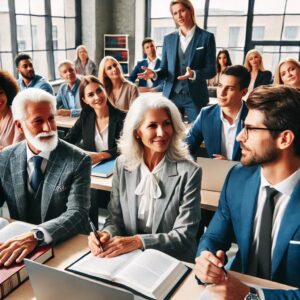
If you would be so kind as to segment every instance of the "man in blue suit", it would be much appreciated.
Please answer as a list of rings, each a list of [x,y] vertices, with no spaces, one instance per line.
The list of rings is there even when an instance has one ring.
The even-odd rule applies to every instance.
[[[272,280],[300,288],[300,208],[299,204],[300,194],[300,92],[294,88],[283,86],[261,86],[254,90],[246,101],[249,109],[244,128],[237,137],[242,149],[241,165],[234,166],[226,178],[220,200],[219,206],[207,230],[200,241],[196,263],[196,275],[201,282],[216,284],[209,288],[210,293],[214,294],[219,299],[267,299],[300,299],[300,290],[275,290],[250,288],[229,273],[226,275],[222,268],[226,262],[225,253],[231,246],[231,242],[235,240],[238,246],[238,251],[231,264],[230,269],[240,272]],[[274,192],[272,196],[268,195],[270,191]]]
[[[203,108],[194,123],[187,136],[186,142],[189,146],[190,152],[193,157],[201,156],[200,150],[200,146],[203,141],[205,142],[205,148],[207,153],[210,158],[234,160],[240,160],[241,154],[240,144],[236,141],[236,137],[242,128],[242,123],[246,118],[248,110],[242,98],[247,94],[248,86],[250,82],[250,74],[244,66],[236,65],[225,69],[221,76],[217,91],[218,104]]]
[[[159,57],[157,57],[155,42],[152,38],[147,37],[143,40],[142,45],[145,56],[146,54],[146,59],[139,60],[129,76],[129,80],[134,83],[137,78],[139,73],[143,72],[142,67],[148,67],[151,69],[157,69],[160,67],[161,61]],[[138,88],[140,93],[147,92],[161,92],[163,85],[163,81],[159,79],[154,80],[148,79],[149,80],[139,79]]]
[[[216,66],[215,62],[216,52],[214,35],[200,28],[196,24],[195,13],[194,8],[190,0],[172,0],[170,3],[170,10],[176,25],[179,30],[169,34],[164,37],[162,58],[160,69],[154,71],[148,68],[144,67],[144,72],[138,74],[139,78],[147,80],[153,78],[166,79],[163,89],[163,95],[173,101],[177,106],[181,112],[187,116],[189,122],[193,122],[196,118],[203,106],[207,105],[209,97],[206,80],[212,78],[216,73]]]

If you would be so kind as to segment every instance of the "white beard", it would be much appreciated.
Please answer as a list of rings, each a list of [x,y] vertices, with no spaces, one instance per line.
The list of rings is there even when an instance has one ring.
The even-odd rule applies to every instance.
[[[26,140],[31,144],[38,150],[42,152],[50,152],[56,148],[58,143],[58,136],[57,131],[51,131],[47,133],[43,132],[38,134],[34,137],[27,128],[25,124],[23,122],[23,126],[22,126]],[[45,141],[40,139],[42,137],[49,137],[47,136],[52,136],[52,138],[48,140]]]

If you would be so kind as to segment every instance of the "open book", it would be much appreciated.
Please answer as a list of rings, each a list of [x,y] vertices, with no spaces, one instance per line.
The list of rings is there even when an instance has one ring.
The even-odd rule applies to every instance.
[[[191,270],[178,260],[162,252],[152,249],[148,249],[144,251],[138,250],[113,258],[99,258],[94,256],[90,253],[86,255],[71,265],[66,270],[82,275],[85,275],[93,278],[111,282],[126,288],[137,294],[141,294],[150,299],[166,299],[173,290],[189,272]]]
[[[92,166],[91,174],[94,176],[102,177],[106,178],[112,175],[116,159],[112,159],[110,160],[106,160],[96,164]]]
[[[1,267],[0,276],[0,299],[2,299],[9,293],[17,287],[24,281],[28,278],[28,274],[23,262],[21,263],[15,263],[9,267]],[[15,221],[7,225],[0,230],[0,243],[4,242],[15,236],[23,234],[27,232],[36,227],[36,225],[31,224],[19,221]],[[27,256],[28,259],[34,260],[40,263],[43,263],[52,257],[53,257],[53,249],[47,246],[38,248]],[[7,223],[1,217],[0,219],[0,225]]]

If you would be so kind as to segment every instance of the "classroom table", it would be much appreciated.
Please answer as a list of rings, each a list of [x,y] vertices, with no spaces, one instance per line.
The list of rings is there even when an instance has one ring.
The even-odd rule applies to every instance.
[[[87,236],[82,235],[78,235],[54,247],[54,258],[50,259],[46,264],[52,267],[62,270],[64,269],[81,256],[88,251],[87,242]],[[171,298],[173,300],[190,299],[188,300],[198,299],[201,292],[203,291],[204,287],[197,284],[194,277],[195,273],[192,271],[177,289]],[[4,299],[10,300],[31,300],[35,299],[31,285],[29,280],[26,281]],[[272,288],[291,289],[292,287],[274,282],[269,281],[238,273],[237,272],[229,271],[243,281],[252,284]],[[187,264],[192,268],[194,264]]]
[[[78,118],[79,117],[62,116],[56,115],[55,118],[56,123],[57,127],[70,129],[70,128],[74,127],[73,126],[76,122]]]

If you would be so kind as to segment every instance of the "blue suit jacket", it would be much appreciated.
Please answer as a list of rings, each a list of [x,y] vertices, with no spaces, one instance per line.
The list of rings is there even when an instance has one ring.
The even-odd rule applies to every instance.
[[[134,83],[137,78],[137,74],[140,73],[144,72],[144,71],[141,66],[148,67],[148,61],[147,59],[143,59],[143,60],[138,61],[136,65],[132,71],[128,79],[132,82]],[[157,80],[153,80],[153,87],[155,87],[158,91],[162,91],[163,85],[163,81],[160,79],[155,79]],[[138,86],[143,87],[147,87],[147,81],[142,79],[139,79],[139,81]],[[157,69],[160,67],[161,61],[158,57],[155,65],[155,69]]]
[[[205,148],[209,157],[213,158],[213,154],[221,154],[222,122],[220,116],[220,106],[217,104],[203,108],[194,123],[187,136],[186,141],[189,146],[190,151],[191,155],[195,157],[199,156],[200,145],[204,140],[205,144]],[[241,131],[242,125],[242,121],[244,121],[247,115],[248,110],[244,101],[237,129],[236,135]],[[232,157],[229,159],[239,161],[241,157],[241,151],[239,143],[235,140],[234,147]]]
[[[196,26],[196,28],[193,39],[191,41],[191,47],[190,55],[188,59],[188,66],[196,72],[196,80],[188,80],[189,92],[193,101],[197,107],[204,107],[208,102],[209,97],[208,96],[207,84],[206,80],[212,78],[216,73],[216,65],[215,61],[216,53],[215,40],[214,35]],[[161,65],[160,69],[156,70],[159,79],[166,79],[166,81],[163,90],[163,95],[169,99],[176,77],[176,67],[177,51],[179,43],[179,37],[178,30],[169,34],[164,37],[162,59]]]
[[[198,250],[198,254],[205,249],[209,249],[213,253],[220,249],[225,251],[229,249],[234,238],[235,239],[239,249],[230,269],[243,273],[247,273],[249,260],[253,238],[253,224],[256,211],[257,199],[260,183],[260,174],[261,170],[260,166],[244,167],[239,164],[232,168],[227,177],[222,191],[219,206],[207,230],[201,239]],[[300,182],[298,182],[284,213],[273,253],[271,280],[294,286],[300,287],[300,212],[299,202],[300,198]],[[300,290],[292,291],[264,290],[266,300],[287,299],[300,299]],[[291,243],[291,241],[296,241],[299,243]]]

